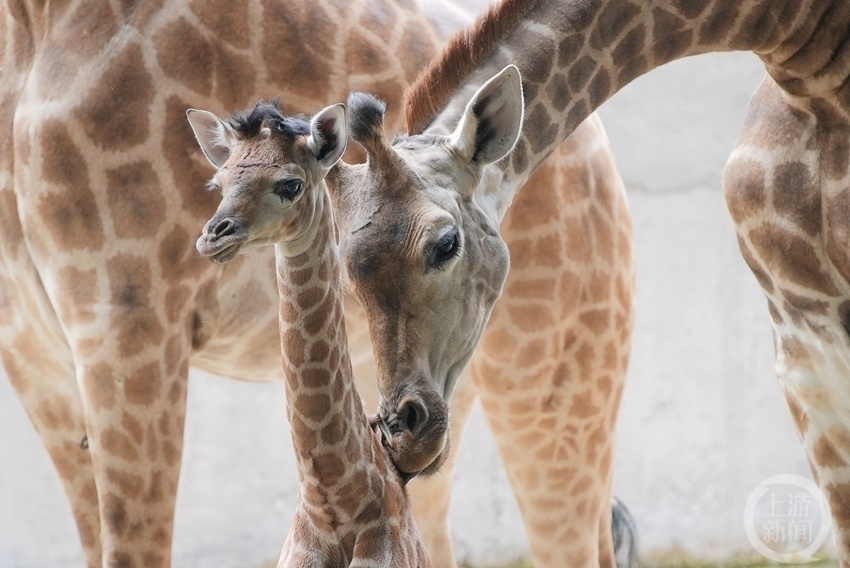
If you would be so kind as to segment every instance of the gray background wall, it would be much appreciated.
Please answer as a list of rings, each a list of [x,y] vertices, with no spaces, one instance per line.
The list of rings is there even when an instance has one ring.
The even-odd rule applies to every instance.
[[[741,124],[749,96],[764,73],[758,61],[749,54],[708,55],[674,63],[634,82],[601,109],[627,187],[637,230],[638,308],[630,376],[623,403],[615,489],[636,516],[646,554],[653,556],[675,553],[716,559],[750,551],[741,521],[747,495],[761,480],[778,473],[809,473],[773,374],[773,348],[764,299],[740,257],[720,189],[721,170]],[[197,374],[191,378],[186,445],[177,516],[175,563],[176,567],[253,567],[276,559],[296,497],[281,384],[250,384]],[[68,506],[52,468],[7,381],[0,379],[0,568],[28,568],[82,564]],[[452,515],[460,558],[477,563],[501,563],[524,557],[526,548],[522,526],[496,451],[477,409],[461,451]]]

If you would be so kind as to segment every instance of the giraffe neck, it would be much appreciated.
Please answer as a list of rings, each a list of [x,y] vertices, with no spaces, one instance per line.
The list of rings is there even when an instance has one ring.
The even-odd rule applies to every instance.
[[[344,497],[338,488],[359,462],[368,462],[374,441],[359,397],[356,393],[343,316],[343,299],[339,257],[333,231],[332,212],[322,189],[323,206],[313,223],[313,237],[308,230],[297,249],[282,243],[275,244],[278,286],[280,295],[280,329],[287,407],[300,482],[302,504],[315,527],[330,531],[329,520],[340,521],[350,516],[350,512],[335,506],[336,497]]]
[[[710,0],[682,3],[675,0],[648,2],[632,0],[540,0],[497,39],[490,54],[472,64],[460,85],[426,131],[438,134],[451,132],[475,90],[508,63],[515,63],[522,72],[526,113],[522,136],[510,159],[495,165],[503,171],[503,183],[516,190],[545,158],[594,110],[633,79],[673,60],[709,52],[751,50],[763,59],[769,72],[790,94],[810,96],[830,92],[843,84],[850,66],[850,52],[841,49],[850,35],[850,4],[841,0],[777,0],[773,2]],[[408,93],[408,117],[417,103],[417,91],[428,89],[423,82]],[[438,64],[449,68],[454,62],[445,54]],[[521,3],[504,0],[502,7],[515,7]]]

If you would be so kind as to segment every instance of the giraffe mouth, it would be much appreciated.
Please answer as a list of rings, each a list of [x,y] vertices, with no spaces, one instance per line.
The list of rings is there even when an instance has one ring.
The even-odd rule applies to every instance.
[[[395,456],[396,452],[393,443],[393,437],[398,434],[393,434],[389,425],[380,415],[376,414],[370,416],[368,420],[370,426],[374,431],[376,428],[380,438],[380,442],[385,449],[390,462],[404,485],[408,483],[414,478],[421,473],[420,471],[412,472],[403,471],[398,464]]]
[[[244,241],[241,239],[237,240],[229,239],[223,242],[222,240],[212,242],[208,241],[201,237],[196,244],[196,249],[201,256],[217,263],[225,263],[233,259],[239,252]]]

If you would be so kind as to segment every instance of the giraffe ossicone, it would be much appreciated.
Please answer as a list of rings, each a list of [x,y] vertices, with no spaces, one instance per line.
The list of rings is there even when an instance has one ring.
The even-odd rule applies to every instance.
[[[431,566],[413,518],[411,504],[404,487],[409,477],[393,461],[391,444],[376,418],[367,419],[355,386],[344,321],[344,305],[339,254],[335,240],[332,211],[326,202],[324,175],[340,159],[347,142],[347,123],[343,104],[327,107],[307,121],[285,117],[276,104],[260,103],[252,110],[226,122],[206,111],[189,110],[187,115],[203,152],[217,169],[211,183],[224,197],[196,243],[199,254],[217,262],[228,262],[241,252],[266,245],[274,245],[280,302],[279,319],[287,408],[299,477],[299,497],[294,521],[281,553],[279,568],[338,567],[366,565],[424,568]]]

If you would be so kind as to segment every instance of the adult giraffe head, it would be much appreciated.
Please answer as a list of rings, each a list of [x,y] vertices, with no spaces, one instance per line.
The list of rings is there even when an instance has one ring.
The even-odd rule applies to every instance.
[[[382,396],[379,413],[393,437],[407,437],[413,445],[430,445],[437,459],[424,466],[427,474],[440,466],[447,454],[447,404],[457,380],[476,347],[508,274],[509,252],[500,235],[499,224],[506,205],[498,202],[492,190],[500,183],[499,170],[487,167],[508,155],[519,137],[523,114],[523,96],[518,69],[510,65],[480,87],[464,109],[455,130],[446,134],[431,133],[397,137],[392,143],[385,137],[383,124],[384,104],[371,96],[356,92],[349,97],[350,136],[367,150],[367,163],[351,166],[341,164],[327,177],[340,231],[340,240],[349,286],[366,311],[375,354],[378,385]]]

